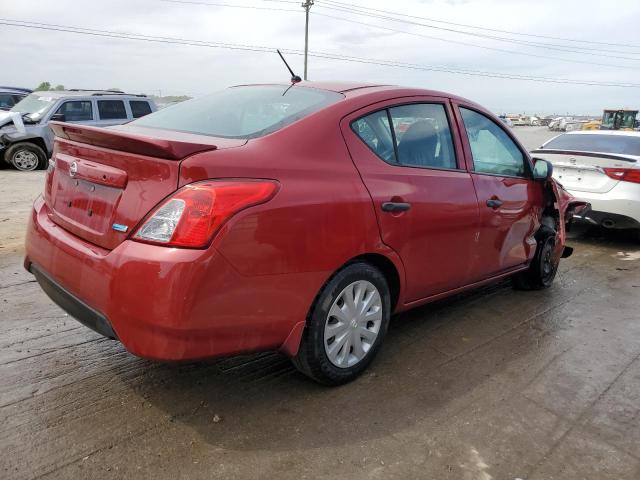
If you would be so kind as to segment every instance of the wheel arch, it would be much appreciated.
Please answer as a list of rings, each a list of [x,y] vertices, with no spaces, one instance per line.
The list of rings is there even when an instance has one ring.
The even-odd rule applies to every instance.
[[[293,358],[298,352],[301,342],[303,333],[309,317],[325,285],[340,271],[348,265],[360,261],[365,262],[377,268],[387,280],[391,297],[391,309],[392,315],[396,310],[401,298],[401,294],[403,286],[403,271],[399,258],[392,258],[381,253],[367,252],[354,256],[342,264],[329,275],[319,289],[313,301],[310,305],[305,318],[294,325],[286,339],[279,350],[286,355]]]
[[[5,156],[9,148],[22,143],[33,144],[37,146],[42,149],[44,153],[46,158],[50,158],[50,154],[42,137],[34,136],[20,138],[19,140],[11,141],[5,144],[5,149],[1,153],[3,158],[7,163],[10,160]]]
[[[370,264],[379,269],[386,279],[388,284],[391,297],[391,311],[394,312],[400,298],[401,285],[400,274],[394,262],[384,255],[379,253],[365,253],[352,258],[341,267],[342,268],[347,265],[354,262],[363,261]]]

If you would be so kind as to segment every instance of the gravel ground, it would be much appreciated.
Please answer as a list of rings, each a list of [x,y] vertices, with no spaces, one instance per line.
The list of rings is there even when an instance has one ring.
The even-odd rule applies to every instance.
[[[573,237],[574,255],[563,261],[554,287],[541,292],[515,292],[504,282],[396,316],[380,356],[361,380],[334,390],[320,387],[296,372],[286,359],[271,353],[189,364],[152,363],[129,355],[119,343],[102,338],[67,316],[45,296],[22,266],[24,224],[33,199],[42,190],[43,172],[23,173],[2,169],[0,179],[0,478],[8,479],[131,478],[155,479],[267,478],[292,479],[328,477],[350,479],[400,478],[465,479],[640,479],[640,246],[623,236],[597,231]],[[545,128],[516,128],[516,133],[529,149],[536,147],[551,135]]]

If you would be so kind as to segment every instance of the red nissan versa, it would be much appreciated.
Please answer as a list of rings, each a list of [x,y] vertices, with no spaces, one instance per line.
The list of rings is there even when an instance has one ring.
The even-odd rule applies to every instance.
[[[561,258],[572,252],[565,244],[565,222],[576,208],[585,208],[551,179],[551,166],[543,160],[534,162],[498,118],[472,102],[440,92],[389,86],[318,83],[240,86],[162,110],[125,125],[105,129],[53,122],[55,145],[43,196],[36,199],[28,228],[25,265],[55,302],[85,325],[110,338],[119,339],[130,352],[153,360],[192,360],[275,348],[290,356],[301,371],[325,384],[340,384],[356,378],[369,364],[380,347],[392,314],[510,275],[518,288],[537,289],[550,286]]]

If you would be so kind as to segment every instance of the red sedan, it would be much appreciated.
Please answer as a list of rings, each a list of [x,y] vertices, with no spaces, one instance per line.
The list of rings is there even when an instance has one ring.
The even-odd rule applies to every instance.
[[[120,341],[133,354],[156,360],[192,360],[251,351],[280,349],[305,373],[324,384],[338,384],[354,379],[367,367],[380,348],[392,314],[508,276],[518,288],[537,289],[551,285],[561,256],[571,253],[565,243],[565,221],[580,204],[551,179],[551,166],[542,159],[535,163],[499,119],[473,102],[440,92],[400,87],[358,84],[305,83],[294,85],[257,85],[233,87],[219,93],[173,106],[122,126],[105,129],[54,122],[55,144],[43,195],[36,200],[28,227],[25,266],[54,301],[89,328]]]

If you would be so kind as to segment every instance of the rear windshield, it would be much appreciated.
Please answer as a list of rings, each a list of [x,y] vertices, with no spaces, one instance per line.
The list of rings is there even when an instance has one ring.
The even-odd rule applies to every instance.
[[[344,98],[340,93],[298,86],[268,85],[270,86],[249,86],[235,87],[200,98],[177,104],[134,121],[135,125],[229,138],[256,138],[273,132]]]
[[[552,140],[544,145],[544,149],[579,151],[633,155],[640,155],[640,134],[636,135],[616,135],[594,134],[575,134],[577,135],[564,134]]]

